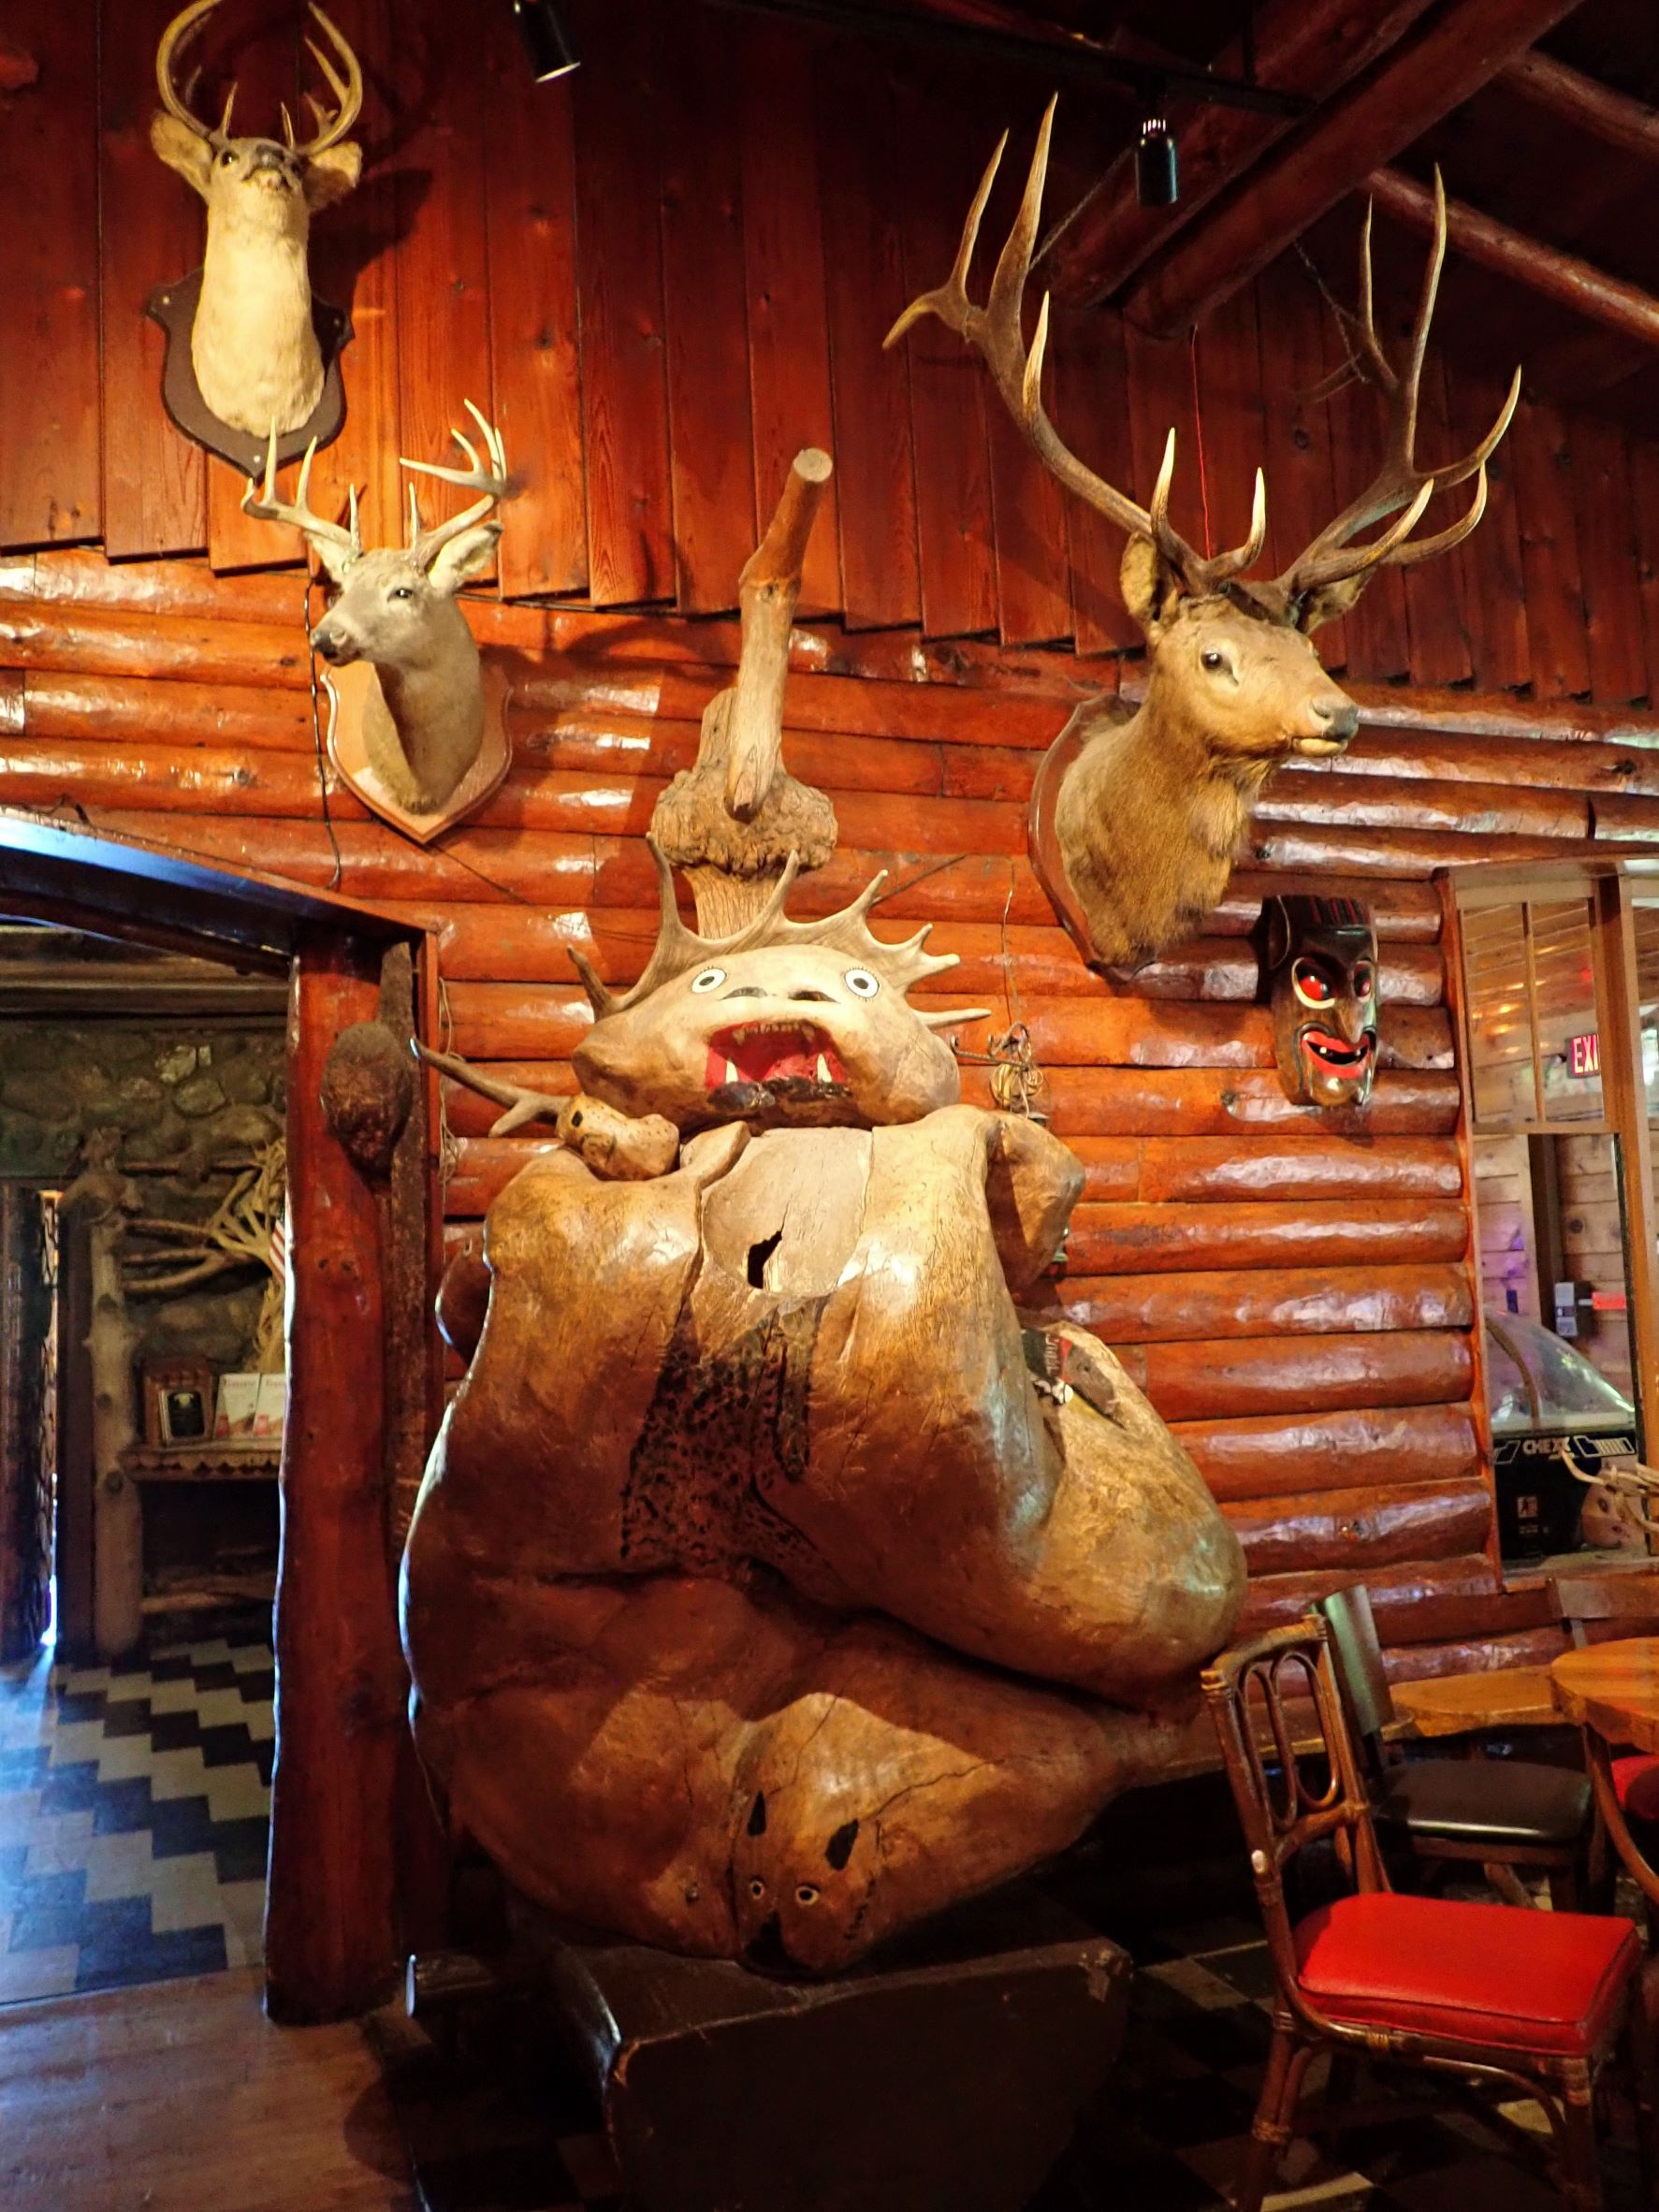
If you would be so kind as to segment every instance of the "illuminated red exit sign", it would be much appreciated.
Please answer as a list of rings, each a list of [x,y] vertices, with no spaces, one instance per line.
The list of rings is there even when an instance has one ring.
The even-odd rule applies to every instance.
[[[1589,1033],[1571,1037],[1568,1041],[1568,1055],[1569,1072],[1573,1078],[1583,1078],[1599,1074],[1599,1033]]]

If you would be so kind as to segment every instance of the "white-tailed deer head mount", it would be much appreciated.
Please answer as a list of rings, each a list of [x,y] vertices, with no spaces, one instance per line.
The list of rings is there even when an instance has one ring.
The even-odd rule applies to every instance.
[[[458,429],[451,432],[469,464],[462,470],[400,458],[402,468],[473,490],[479,495],[462,512],[429,530],[423,523],[414,485],[409,488],[409,528],[406,546],[364,548],[355,488],[345,526],[318,516],[307,505],[313,449],[305,456],[292,504],[276,494],[276,437],[271,435],[263,487],[249,484],[241,504],[252,517],[298,528],[338,589],[310,635],[313,648],[336,671],[362,663],[367,682],[347,699],[361,730],[334,732],[336,761],[361,797],[395,825],[428,838],[484,800],[506,772],[505,737],[499,726],[499,698],[489,702],[478,649],[455,596],[463,583],[488,566],[502,527],[491,512],[512,490],[502,441],[494,428],[468,400],[487,458]]]
[[[1419,466],[1415,452],[1419,383],[1446,245],[1445,196],[1436,175],[1437,225],[1414,327],[1400,361],[1391,360],[1375,332],[1368,211],[1361,248],[1359,313],[1351,320],[1352,370],[1385,394],[1389,419],[1384,458],[1375,479],[1275,578],[1248,575],[1266,542],[1266,491],[1258,470],[1249,535],[1242,546],[1201,557],[1169,521],[1175,440],[1171,430],[1149,508],[1142,507],[1090,471],[1063,443],[1044,410],[1040,387],[1050,317],[1046,294],[1027,346],[1021,311],[1040,220],[1055,105],[1045,112],[1019,211],[981,308],[967,288],[979,229],[1007,140],[999,141],[970,208],[947,283],[911,302],[887,336],[890,346],[921,316],[933,313],[982,355],[1002,400],[1034,451],[1066,488],[1128,534],[1121,571],[1125,603],[1148,641],[1146,700],[1131,720],[1107,727],[1085,717],[1063,734],[1041,772],[1032,810],[1032,858],[1061,917],[1089,956],[1108,965],[1142,961],[1197,922],[1222,895],[1252,803],[1270,773],[1292,754],[1338,755],[1357,730],[1359,710],[1319,664],[1309,633],[1350,607],[1383,567],[1422,563],[1460,544],[1479,523],[1487,499],[1486,464],[1507,427],[1520,394],[1520,370],[1495,423],[1473,451],[1433,470]],[[1426,539],[1413,535],[1433,495],[1474,477],[1476,491],[1461,519]],[[1395,517],[1369,540],[1360,533]]]
[[[284,141],[230,135],[236,88],[233,82],[216,128],[196,115],[191,105],[197,77],[175,80],[182,52],[196,36],[220,0],[190,0],[163,33],[156,55],[156,80],[163,109],[153,121],[151,136],[155,153],[186,179],[207,205],[207,244],[189,349],[196,384],[206,407],[224,424],[263,439],[272,423],[282,434],[308,424],[323,393],[324,365],[314,328],[307,256],[311,215],[347,195],[359,180],[362,150],[346,137],[362,108],[361,68],[345,38],[314,0],[309,10],[334,49],[334,60],[315,39],[306,39],[331,95],[331,107],[307,94],[315,128],[302,140],[284,107]]]

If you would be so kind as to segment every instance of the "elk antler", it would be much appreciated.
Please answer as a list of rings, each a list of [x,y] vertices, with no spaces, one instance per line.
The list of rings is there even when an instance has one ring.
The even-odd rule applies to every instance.
[[[1061,441],[1041,402],[1041,379],[1048,329],[1049,299],[1045,291],[1030,346],[1025,343],[1021,310],[1038,230],[1056,102],[1051,100],[1042,119],[1020,208],[997,262],[984,308],[974,305],[968,292],[968,281],[981,225],[1007,142],[1007,133],[999,140],[968,213],[953,268],[944,284],[917,298],[896,320],[883,343],[890,347],[921,317],[931,313],[981,354],[1006,406],[1040,458],[1065,487],[1126,531],[1152,539],[1192,595],[1202,596],[1252,565],[1266,540],[1265,490],[1260,470],[1257,472],[1250,534],[1244,546],[1205,560],[1169,524],[1168,503],[1174,459],[1174,432],[1171,431],[1150,509],[1143,509],[1084,465]]]
[[[298,143],[285,105],[282,110],[287,147],[303,160],[312,159],[341,140],[356,122],[362,106],[363,83],[360,66],[348,42],[322,7],[311,0],[310,10],[332,43],[346,70],[343,80],[317,42],[307,36],[306,42],[338,103],[331,115],[313,95],[305,95],[319,125],[312,138]],[[237,87],[232,81],[216,132],[193,113],[190,102],[199,72],[192,72],[182,92],[174,82],[174,64],[184,47],[193,40],[220,0],[190,0],[163,31],[156,53],[156,81],[163,109],[200,138],[228,138]]]
[[[316,440],[311,440],[301,464],[294,504],[280,502],[276,494],[277,434],[274,424],[270,431],[263,487],[258,487],[250,479],[240,505],[254,518],[292,525],[301,531],[309,540],[333,547],[342,558],[342,566],[360,559],[363,552],[356,487],[349,488],[349,528],[315,515],[308,506],[310,474],[316,449]]]
[[[469,399],[462,402],[473,417],[484,441],[490,466],[487,470],[467,436],[452,427],[451,434],[471,464],[465,471],[399,458],[401,468],[479,491],[482,496],[458,515],[429,531],[423,527],[415,487],[410,486],[409,554],[423,566],[428,566],[444,544],[483,518],[511,488],[502,442],[497,430]]]
[[[1434,233],[1417,315],[1402,364],[1391,363],[1378,338],[1375,320],[1371,247],[1372,208],[1368,205],[1362,229],[1358,314],[1350,320],[1356,342],[1345,374],[1355,372],[1385,393],[1390,410],[1384,458],[1376,477],[1308,546],[1276,582],[1292,603],[1317,587],[1346,580],[1375,567],[1416,565],[1466,539],[1481,519],[1487,498],[1486,464],[1508,427],[1519,399],[1522,373],[1518,367],[1499,415],[1484,438],[1463,457],[1435,469],[1421,470],[1414,459],[1420,380],[1447,243],[1447,214],[1443,182],[1437,166],[1434,176]],[[1427,539],[1411,541],[1411,534],[1433,493],[1455,486],[1476,474],[1477,490],[1463,517]],[[1359,531],[1398,510],[1398,519],[1378,537],[1365,544],[1352,544]]]

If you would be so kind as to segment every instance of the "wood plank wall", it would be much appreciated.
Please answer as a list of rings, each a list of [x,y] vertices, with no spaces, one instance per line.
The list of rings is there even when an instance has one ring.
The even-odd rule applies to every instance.
[[[1083,691],[1138,686],[1108,529],[1056,497],[1000,421],[976,367],[934,332],[886,357],[879,339],[908,293],[942,276],[975,175],[1002,121],[1028,135],[1048,87],[1008,74],[993,82],[729,12],[591,0],[569,10],[585,65],[571,83],[530,88],[502,7],[457,10],[386,0],[335,0],[368,69],[369,182],[317,226],[317,277],[355,315],[346,434],[317,468],[332,497],[357,481],[370,536],[395,529],[397,451],[437,459],[463,395],[492,410],[525,484],[509,511],[496,587],[468,602],[478,634],[513,672],[515,771],[485,813],[427,852],[397,838],[338,789],[322,804],[300,621],[304,581],[279,535],[246,523],[228,473],[184,449],[162,415],[143,292],[196,257],[185,189],[143,147],[149,56],[168,0],[104,0],[99,82],[54,0],[16,0],[15,33],[43,64],[24,121],[51,192],[42,221],[0,235],[0,348],[28,399],[0,448],[0,799],[404,908],[440,931],[451,1041],[466,1054],[557,1090],[586,1017],[567,948],[584,946],[608,981],[632,981],[655,932],[643,830],[662,780],[692,757],[699,712],[735,658],[735,576],[797,445],[829,444],[838,468],[809,568],[789,706],[789,762],[835,798],[842,850],[800,893],[802,911],[843,901],[885,865],[893,922],[930,919],[964,964],[953,986],[1032,1026],[1055,1120],[1088,1171],[1060,1298],[1119,1349],[1198,1458],[1250,1550],[1258,1621],[1358,1574],[1371,1582],[1397,1671],[1528,1658],[1554,1646],[1540,1599],[1499,1593],[1472,1378],[1476,1280],[1435,868],[1659,837],[1659,634],[1630,519],[1653,460],[1618,433],[1524,406],[1472,548],[1407,592],[1388,583],[1323,641],[1367,706],[1362,736],[1335,768],[1295,766],[1269,787],[1246,864],[1205,931],[1119,993],[1088,974],[1055,922],[1025,860],[1024,809],[1035,762]],[[1370,434],[1362,403],[1310,404],[1334,342],[1301,265],[1287,260],[1188,346],[1160,346],[1102,316],[1055,330],[1054,407],[1078,450],[1144,496],[1170,421],[1184,440],[1177,519],[1200,538],[1199,430],[1212,534],[1243,531],[1250,467],[1268,458],[1273,556],[1284,561],[1353,488]],[[1387,1003],[1382,1076],[1365,1115],[1321,1118],[1283,1099],[1246,939],[1265,890],[1292,883],[1354,889],[1377,913]],[[452,1098],[451,1232],[465,1236],[517,1160],[466,1094]],[[1497,401],[1497,382],[1450,374],[1445,410],[1463,433]],[[1060,167],[1079,170],[1088,109],[1063,109]],[[986,223],[999,239],[1017,180],[1003,180]],[[1401,697],[1430,713],[1431,728],[1394,726]]]

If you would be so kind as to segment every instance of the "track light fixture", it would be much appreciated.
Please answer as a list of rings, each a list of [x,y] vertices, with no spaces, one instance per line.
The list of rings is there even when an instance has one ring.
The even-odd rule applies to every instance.
[[[1142,121],[1136,149],[1137,198],[1142,207],[1155,208],[1173,206],[1179,197],[1179,176],[1176,142],[1162,113],[1151,113]]]
[[[511,0],[512,9],[537,83],[550,82],[574,71],[579,65],[552,0]]]

